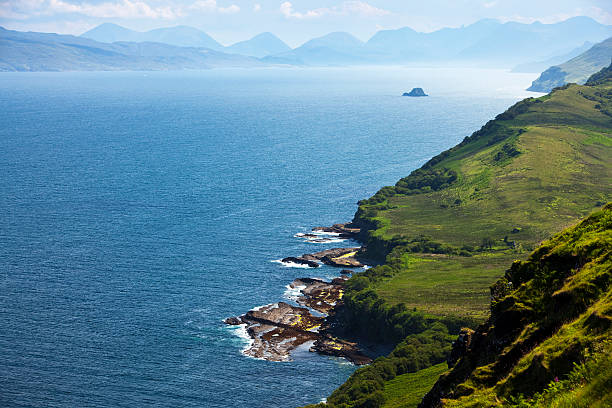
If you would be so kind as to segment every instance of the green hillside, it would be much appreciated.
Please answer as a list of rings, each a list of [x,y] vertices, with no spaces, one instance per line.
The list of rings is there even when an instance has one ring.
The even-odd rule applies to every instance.
[[[516,260],[525,260],[541,242],[598,209],[612,198],[612,69],[608,68],[585,86],[569,85],[541,98],[521,101],[453,148],[437,156],[394,186],[385,187],[372,197],[360,203],[354,222],[362,228],[362,238],[367,246],[364,257],[385,262],[348,280],[343,307],[336,312],[337,325],[350,333],[381,342],[399,344],[390,355],[356,371],[351,378],[328,398],[327,407],[380,407],[400,395],[404,383],[406,395],[414,395],[412,380],[422,385],[434,383],[438,373],[427,375],[422,369],[445,363],[451,355],[451,344],[463,326],[474,327],[485,322],[490,312],[491,287]],[[416,406],[412,401],[401,406]]]
[[[491,318],[470,335],[469,344],[452,370],[440,378],[422,402],[421,407],[434,407],[442,405],[448,407],[528,406],[609,407],[612,403],[612,202],[602,210],[545,242],[525,261],[516,261],[492,290]]]
[[[584,84],[591,75],[605,67],[609,64],[612,58],[612,37],[595,45],[588,50],[564,63],[549,68],[542,73],[532,84],[527,90],[537,92],[548,92],[557,87],[562,86],[567,83],[573,83]]]

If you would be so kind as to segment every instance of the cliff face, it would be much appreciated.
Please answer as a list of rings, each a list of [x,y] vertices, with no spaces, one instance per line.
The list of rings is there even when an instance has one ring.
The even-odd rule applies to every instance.
[[[564,71],[558,66],[553,66],[542,72],[539,78],[535,80],[532,84],[527,90],[529,91],[546,93],[555,88],[562,86],[567,83],[566,79],[568,75],[568,73]]]
[[[524,397],[531,398],[537,403],[548,384],[565,379],[578,364],[597,354],[609,354],[612,334],[612,202],[574,226],[564,231],[545,242],[525,261],[517,261],[491,289],[491,317],[473,333],[453,368],[440,378],[419,406],[423,408],[445,406],[453,407],[490,406]],[[612,381],[612,372],[602,374],[608,382]],[[595,395],[594,401],[612,397]]]

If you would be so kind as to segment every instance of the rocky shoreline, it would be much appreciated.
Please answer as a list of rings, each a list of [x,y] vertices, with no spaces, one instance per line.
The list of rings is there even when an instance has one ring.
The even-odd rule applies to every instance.
[[[287,257],[282,259],[281,262],[286,263],[292,263],[309,266],[314,268],[319,267],[321,263],[324,264],[337,267],[353,267],[360,268],[366,266],[356,259],[356,256],[361,247],[353,247],[351,248],[333,248],[309,254],[304,254],[300,257]]]
[[[311,341],[310,351],[332,356],[342,357],[357,365],[368,364],[373,360],[363,352],[357,343],[338,338],[331,333],[329,319],[334,312],[334,308],[341,304],[344,291],[344,285],[351,270],[344,269],[341,276],[330,281],[308,277],[295,279],[288,288],[300,292],[296,299],[297,307],[283,301],[255,308],[240,316],[227,318],[224,322],[229,325],[246,325],[246,330],[253,343],[244,351],[246,355],[271,361],[289,361],[292,350]],[[314,268],[324,264],[335,267],[350,268],[358,268],[366,266],[356,258],[361,247],[335,248],[309,254],[304,254],[300,257],[286,257],[281,262],[310,266]],[[347,224],[336,224],[331,227],[313,227],[313,232],[321,232],[335,234],[347,238],[355,239],[359,233],[359,229]]]

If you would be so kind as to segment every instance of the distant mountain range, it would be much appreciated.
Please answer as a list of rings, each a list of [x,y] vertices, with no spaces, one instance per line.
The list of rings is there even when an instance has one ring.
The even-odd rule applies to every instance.
[[[446,28],[429,33],[421,33],[407,27],[394,30],[385,30],[377,32],[374,36],[364,43],[347,33],[333,33],[311,40],[291,51],[266,57],[267,62],[310,65],[380,64],[420,62],[434,62],[477,63],[482,66],[512,67],[518,64],[567,54],[589,42],[598,42],[612,35],[612,26],[603,25],[587,17],[577,17],[555,24],[544,24],[540,23],[526,24],[513,22],[501,23],[497,20],[485,19],[464,27],[456,28]]]
[[[0,28],[0,71],[79,71],[102,70],[157,70],[202,69],[221,67],[251,67],[263,65],[261,61],[251,57],[223,53],[206,48],[180,47],[162,43],[144,42],[116,42],[111,44],[99,42],[85,38],[66,35],[13,31]]]
[[[271,33],[262,33],[248,40],[237,43],[226,48],[206,33],[195,28],[184,26],[179,26],[157,29],[144,32],[134,31],[112,23],[104,23],[82,34],[82,37],[105,43],[121,42],[157,42],[176,46],[206,48],[233,54],[239,54],[261,58],[273,54],[289,51],[290,47]]]
[[[225,48],[224,52],[239,54],[261,58],[270,55],[283,53],[292,50],[289,46],[277,37],[271,33],[267,32],[255,36],[249,40],[239,42]]]
[[[539,73],[551,66],[561,64],[581,54],[591,48],[594,44],[588,41],[586,41],[582,46],[578,47],[567,53],[553,56],[544,60],[530,62],[517,65],[512,70],[512,72],[533,73]]]
[[[557,87],[570,83],[584,84],[590,76],[599,71],[603,68],[609,66],[612,60],[612,36],[602,42],[593,46],[586,51],[564,63],[550,67],[541,74],[532,84],[527,90],[538,92],[548,92]]]
[[[576,17],[556,24],[501,22],[489,19],[458,28],[446,28],[429,33],[421,33],[407,27],[394,30],[382,30],[365,43],[346,32],[336,32],[312,39],[293,50],[272,33],[262,33],[250,39],[226,47],[204,32],[191,27],[181,26],[138,32],[113,24],[105,23],[77,37],[71,36],[30,32],[26,33],[1,29],[0,34],[0,70],[117,70],[198,69],[222,66],[248,66],[272,64],[308,66],[331,66],[420,63],[448,63],[507,68],[536,61],[540,64],[557,63],[577,54],[590,43],[599,42],[612,35],[612,26],[603,25],[587,17]]]
[[[369,59],[363,42],[346,32],[335,32],[310,40],[299,47],[289,51],[264,58],[264,61],[272,63],[296,65],[353,65],[367,63]]]
[[[186,26],[180,26],[156,29],[145,32],[134,31],[112,23],[104,23],[82,34],[81,37],[86,38],[105,43],[122,42],[155,42],[184,47],[196,47],[207,48],[218,51],[223,49],[223,46],[206,33],[194,28]]]

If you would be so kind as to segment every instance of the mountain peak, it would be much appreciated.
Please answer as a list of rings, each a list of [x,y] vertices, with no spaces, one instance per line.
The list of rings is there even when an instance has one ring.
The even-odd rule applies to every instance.
[[[364,43],[349,33],[345,32],[332,32],[323,36],[315,38],[307,42],[300,47],[304,47],[308,48],[315,47],[328,47],[332,48],[337,47],[358,47],[364,45]]]
[[[291,50],[289,46],[281,40],[275,35],[269,32],[264,32],[254,36],[248,40],[236,43],[226,48],[227,52],[251,56],[260,58],[275,54],[279,54]]]
[[[204,32],[193,27],[182,25],[154,29],[146,32],[141,32],[128,29],[113,23],[104,23],[82,34],[81,37],[95,40],[100,42],[111,43],[120,41],[135,42],[158,42],[176,46],[197,47],[209,48],[215,50],[219,50],[223,48],[217,41]]]

